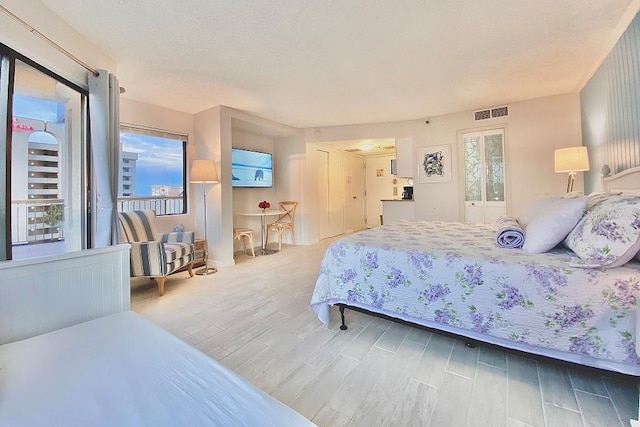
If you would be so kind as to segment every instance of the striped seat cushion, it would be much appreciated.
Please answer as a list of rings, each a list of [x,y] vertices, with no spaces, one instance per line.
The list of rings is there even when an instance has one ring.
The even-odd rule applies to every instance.
[[[189,243],[165,243],[164,245],[167,263],[172,263],[177,260],[186,257],[190,258],[189,259],[188,263],[193,257],[193,245]]]

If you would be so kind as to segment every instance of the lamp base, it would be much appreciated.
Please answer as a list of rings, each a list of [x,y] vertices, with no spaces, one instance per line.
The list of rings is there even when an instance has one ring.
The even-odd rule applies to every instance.
[[[195,272],[196,275],[203,276],[213,274],[217,272],[217,269],[212,267],[205,267]]]
[[[573,191],[573,187],[575,179],[575,172],[570,172],[569,175],[567,185],[567,193],[571,193]]]

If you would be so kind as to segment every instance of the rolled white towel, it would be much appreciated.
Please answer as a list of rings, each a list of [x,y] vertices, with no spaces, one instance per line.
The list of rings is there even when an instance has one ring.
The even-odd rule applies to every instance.
[[[497,228],[495,240],[498,246],[505,248],[520,248],[524,245],[525,239],[525,233],[524,231],[515,218],[503,216],[496,221]]]

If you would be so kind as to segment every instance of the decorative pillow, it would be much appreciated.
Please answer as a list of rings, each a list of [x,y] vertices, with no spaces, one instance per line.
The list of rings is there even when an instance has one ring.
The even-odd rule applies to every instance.
[[[588,200],[585,196],[576,198],[561,198],[550,205],[533,219],[525,228],[525,242],[523,246],[524,251],[530,253],[543,253],[553,248],[563,240],[582,218]]]
[[[612,193],[604,192],[593,192],[588,195],[587,207],[587,211],[588,211],[598,204],[604,201],[613,196],[616,196],[622,194],[622,192],[616,192]]]
[[[522,228],[525,228],[535,217],[541,213],[548,207],[552,204],[563,198],[562,196],[553,196],[538,200],[526,208],[524,212],[517,218],[517,222],[519,223]]]
[[[607,198],[594,206],[565,239],[565,245],[575,252],[579,259],[573,259],[571,265],[586,268],[613,268],[624,264],[633,258],[640,250],[640,195],[615,195]]]

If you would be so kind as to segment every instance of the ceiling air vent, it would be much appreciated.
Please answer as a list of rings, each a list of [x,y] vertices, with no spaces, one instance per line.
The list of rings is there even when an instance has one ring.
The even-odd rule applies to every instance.
[[[474,121],[478,121],[490,119],[495,118],[508,116],[508,109],[507,105],[502,107],[499,107],[482,110],[476,111],[474,113]]]

